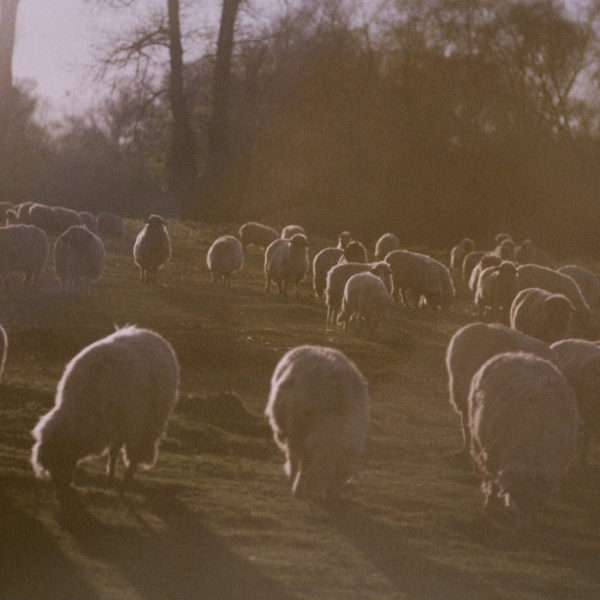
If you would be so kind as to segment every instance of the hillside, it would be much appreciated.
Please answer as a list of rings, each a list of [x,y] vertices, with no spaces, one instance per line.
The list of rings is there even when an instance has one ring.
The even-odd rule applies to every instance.
[[[185,600],[390,599],[413,600],[595,599],[600,597],[600,453],[594,448],[587,473],[569,472],[560,496],[547,504],[529,536],[515,534],[510,520],[490,522],[484,518],[478,480],[455,457],[461,446],[460,422],[448,403],[444,356],[448,340],[459,327],[475,319],[463,289],[455,306],[441,315],[409,313],[400,307],[376,340],[369,341],[325,328],[325,308],[304,285],[301,299],[265,298],[261,252],[251,248],[244,269],[232,278],[231,291],[212,287],[204,259],[210,243],[219,235],[236,232],[237,226],[208,227],[169,221],[174,257],[159,274],[159,287],[142,285],[130,251],[141,221],[127,221],[125,238],[107,241],[108,256],[104,278],[93,287],[91,298],[62,296],[49,264],[37,290],[28,297],[0,295],[0,318],[9,333],[9,354],[0,396],[0,595],[3,600]],[[134,489],[124,494],[104,486],[105,458],[80,463],[76,476],[78,505],[69,511],[60,510],[51,484],[36,480],[29,464],[32,426],[53,404],[54,390],[66,364],[82,347],[127,323],[155,329],[173,344],[181,365],[181,395],[155,468],[138,474]],[[295,501],[283,470],[283,460],[262,417],[273,369],[285,350],[304,343],[331,345],[348,354],[370,383],[372,414],[366,460],[348,495],[335,506]],[[311,256],[329,242],[311,239]]]

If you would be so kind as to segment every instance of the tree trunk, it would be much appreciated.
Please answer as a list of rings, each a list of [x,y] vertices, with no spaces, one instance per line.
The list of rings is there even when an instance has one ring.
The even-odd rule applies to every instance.
[[[13,87],[12,68],[12,62],[15,38],[15,34],[18,0],[0,0],[0,144],[6,134],[10,123],[12,107],[16,94]]]
[[[219,203],[219,189],[230,160],[229,135],[229,110],[231,71],[231,66],[234,43],[235,24],[241,0],[223,0],[222,12],[217,45],[213,86],[212,111],[208,127],[208,137],[209,153],[208,162],[201,181],[199,204],[199,216],[208,221],[217,221],[223,218],[222,207]]]
[[[183,70],[183,52],[181,40],[180,15],[180,9],[179,0],[168,0],[168,14],[170,61],[170,75],[169,96],[173,123],[172,128],[171,143],[167,160],[167,167],[169,187],[174,195],[182,217],[189,217],[190,205],[193,201],[193,196],[197,181],[196,147],[184,93]]]

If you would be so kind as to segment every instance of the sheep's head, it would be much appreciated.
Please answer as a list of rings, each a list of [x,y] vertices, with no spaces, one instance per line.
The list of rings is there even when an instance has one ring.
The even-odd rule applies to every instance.
[[[289,241],[292,246],[297,249],[307,248],[308,244],[307,240],[306,235],[299,233],[293,235]]]
[[[516,250],[514,241],[509,238],[505,239],[500,243],[498,251],[499,256],[504,260],[515,260],[515,250]]]
[[[343,231],[345,232],[340,233],[338,237],[338,248],[345,250],[352,239],[351,234],[347,231]]]
[[[147,219],[142,222],[150,227],[157,228],[162,228],[162,227],[167,225],[166,221],[161,217],[159,215],[155,215],[153,214]]]
[[[344,256],[347,262],[367,263],[367,255],[365,247],[361,243],[357,241],[350,241],[344,251]]]
[[[468,238],[465,238],[461,241],[460,246],[466,254],[473,251],[474,249],[475,244],[474,244],[473,240],[472,240]]]
[[[500,244],[504,241],[508,239],[511,239],[510,235],[506,233],[500,233],[495,236],[495,240],[496,244]]]
[[[495,255],[489,254],[485,254],[481,259],[479,263],[481,270],[483,270],[489,267],[495,266],[499,266],[502,262],[501,258]]]

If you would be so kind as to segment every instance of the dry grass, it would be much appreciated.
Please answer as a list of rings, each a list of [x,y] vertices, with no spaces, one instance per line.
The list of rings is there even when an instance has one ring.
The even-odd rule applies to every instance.
[[[129,221],[124,239],[109,242],[107,270],[89,299],[68,298],[58,294],[49,268],[36,293],[26,298],[0,297],[2,318],[10,336],[10,350],[0,400],[0,599],[62,599],[341,599],[479,600],[488,599],[600,599],[600,459],[596,450],[588,474],[569,473],[560,497],[548,503],[530,536],[516,535],[509,518],[492,521],[483,518],[477,480],[454,456],[461,446],[458,419],[448,404],[443,358],[450,335],[473,317],[465,295],[450,312],[437,316],[408,314],[402,309],[377,340],[367,341],[325,329],[325,308],[306,292],[300,300],[263,296],[262,255],[253,249],[230,291],[211,287],[204,257],[210,244],[219,235],[236,232],[236,225],[214,228],[170,222],[175,253],[154,288],[142,285],[130,252],[140,222]],[[127,322],[155,329],[172,342],[182,365],[181,398],[155,468],[138,476],[135,489],[124,494],[103,485],[104,459],[83,462],[78,469],[76,502],[67,510],[58,506],[51,484],[35,480],[29,462],[31,427],[52,404],[56,384],[67,361],[81,348]],[[335,506],[295,501],[282,469],[282,460],[262,417],[272,371],[284,351],[303,342],[336,346],[353,359],[370,382],[373,415],[364,469],[347,496]],[[318,239],[315,251],[326,242]]]

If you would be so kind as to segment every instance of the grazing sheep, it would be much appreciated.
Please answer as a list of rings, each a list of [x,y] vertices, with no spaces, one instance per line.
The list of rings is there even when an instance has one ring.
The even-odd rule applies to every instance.
[[[568,332],[575,309],[567,297],[561,294],[554,294],[538,288],[528,288],[519,292],[513,301],[510,311],[510,325],[514,329],[549,344],[568,337]]]
[[[171,244],[169,235],[166,227],[167,223],[163,218],[157,215],[152,215],[144,221],[145,227],[141,230],[136,239],[133,250],[133,254],[135,262],[140,268],[140,273],[141,281],[151,284],[156,284],[158,269],[162,267],[171,257]]]
[[[114,480],[117,457],[123,447],[126,469],[124,481],[130,484],[138,465],[148,469],[156,463],[159,442],[164,434],[169,416],[176,401],[179,381],[179,366],[173,349],[167,341],[154,331],[128,326],[86,347],[69,362],[58,385],[54,408],[42,417],[31,433],[36,441],[33,447],[31,461],[36,475],[41,478],[51,478],[59,491],[65,491],[72,483],[76,465],[82,459],[108,452],[107,476],[109,481]]]
[[[16,206],[17,218],[17,222],[20,224],[31,224],[30,217],[30,210],[34,203],[35,202],[27,201],[29,202],[24,202]]]
[[[8,344],[8,338],[5,330],[0,324],[0,383],[1,383],[4,371],[7,356]]]
[[[352,240],[351,234],[347,231],[342,231],[338,236],[338,241],[337,248],[341,250],[345,250],[348,245]]]
[[[431,258],[433,265],[437,269],[442,289],[442,296],[439,308],[443,309],[447,308],[453,304],[456,292],[449,269],[441,263]],[[425,296],[425,302],[427,305],[427,299]],[[437,308],[435,305],[431,308]]]
[[[341,309],[337,319],[338,326],[342,324],[345,332],[349,324],[354,320],[360,331],[360,326],[364,321],[368,335],[375,333],[380,322],[386,320],[392,307],[392,299],[382,280],[370,272],[364,272],[356,274],[349,278],[346,284]]]
[[[508,239],[512,239],[510,235],[506,233],[499,233],[495,236],[494,240],[497,246],[499,245],[504,241]]]
[[[587,468],[587,457],[591,438],[600,441],[600,348],[594,343],[578,339],[569,339],[554,343],[551,347],[557,358],[557,364],[573,389],[575,393],[580,414],[582,419],[580,445],[579,464],[582,469]]]
[[[93,214],[88,211],[79,211],[78,215],[82,224],[86,226],[88,230],[95,234],[97,234],[99,230],[98,227],[98,223],[96,218]]]
[[[30,207],[29,214],[30,223],[37,226],[48,234],[55,234],[59,232],[59,219],[54,209],[54,208],[41,204],[36,203]]]
[[[583,296],[591,310],[595,310],[598,306],[600,298],[600,281],[595,273],[583,267],[575,265],[567,265],[558,269],[558,272],[569,276],[577,283]]]
[[[475,303],[483,316],[489,307],[492,319],[509,324],[510,318],[510,311],[512,303],[519,290],[519,286],[517,268],[512,262],[504,261],[498,266],[493,266],[483,269],[479,277],[475,297]]]
[[[446,353],[446,366],[449,379],[449,396],[451,405],[461,418],[461,424],[466,452],[470,450],[470,435],[468,411],[468,395],[472,377],[487,360],[496,355],[505,352],[515,352],[520,351],[532,353],[553,362],[554,356],[547,344],[500,324],[472,323],[462,328],[453,335]]]
[[[327,282],[325,292],[325,298],[328,309],[327,316],[327,324],[332,325],[335,321],[342,304],[346,284],[349,278],[358,273],[365,272],[371,272],[382,280],[388,292],[391,292],[392,286],[392,272],[390,266],[384,261],[373,263],[347,263],[335,266],[330,269],[327,275]]]
[[[463,261],[462,266],[462,282],[468,285],[474,268],[479,263],[483,256],[490,253],[483,251],[472,251],[466,255]]]
[[[522,265],[518,267],[519,286],[521,290],[529,288],[540,288],[549,292],[557,294],[562,294],[567,297],[575,309],[573,317],[573,326],[577,329],[585,330],[588,326],[591,318],[591,311],[578,286],[574,280],[567,275],[560,273],[549,268],[537,265]]]
[[[405,305],[410,309],[409,294],[413,295],[416,300],[416,305],[419,305],[421,297],[425,297],[426,305],[432,308],[441,307],[444,301],[444,291],[440,277],[440,272],[433,259],[425,255],[404,250],[396,250],[388,254],[385,260],[391,267],[393,278],[392,298],[396,301],[399,293]]]
[[[217,284],[227,287],[231,287],[230,280],[231,274],[242,269],[243,265],[243,249],[242,245],[238,239],[232,236],[227,235],[219,238],[213,242],[207,254],[206,260],[208,268],[211,273],[211,284],[219,283]]]
[[[79,283],[82,282],[85,292],[89,295],[91,282],[96,281],[102,277],[105,260],[105,250],[102,240],[82,225],[74,225],[57,238],[54,248],[54,262],[55,274],[61,282],[62,291],[69,292],[75,292]]]
[[[516,246],[513,240],[509,238],[502,240],[494,250],[493,253],[504,261],[516,262]]]
[[[369,396],[366,382],[354,364],[341,352],[335,349],[316,346],[300,346],[291,350],[279,361],[272,378],[269,398],[265,413],[269,420],[276,443],[286,456],[285,471],[291,480],[293,494],[299,498],[312,498],[322,493],[328,498],[335,498],[349,479],[358,472],[359,462],[364,453],[366,441],[369,415]]]
[[[474,250],[474,241],[468,238],[464,238],[458,245],[453,247],[451,251],[450,258],[450,264],[451,268],[456,270],[462,272],[463,261],[467,254],[468,254]]]
[[[243,248],[244,253],[250,244],[265,249],[274,241],[279,238],[279,234],[274,228],[255,222],[249,222],[242,225],[239,230],[239,238]]]
[[[6,213],[5,214],[5,222],[6,226],[18,224],[18,215],[16,211],[16,210],[11,209],[7,209]]]
[[[289,225],[284,227],[281,234],[281,239],[291,240],[294,235],[299,233],[306,236],[305,230],[301,226],[295,225]]]
[[[350,262],[357,263],[368,263],[368,258],[366,249],[362,243],[358,241],[354,240],[349,242],[346,248],[343,252],[343,256],[339,260],[339,264],[350,263]]]
[[[385,260],[385,257],[392,251],[400,249],[400,244],[399,240],[395,234],[391,233],[385,233],[377,240],[375,248],[375,261],[377,262]]]
[[[328,247],[323,249],[315,255],[312,266],[313,278],[313,287],[316,297],[322,298],[326,287],[327,277],[329,270],[338,263],[343,254],[343,250],[339,248]]]
[[[521,245],[516,248],[516,261],[521,264],[535,264],[553,269],[556,269],[556,261],[544,251],[533,244],[531,240],[527,239],[521,243]]]
[[[101,235],[118,238],[122,236],[124,231],[123,220],[121,216],[112,213],[102,212],[97,215],[98,230]]]
[[[308,250],[308,244],[305,234],[297,233],[288,240],[282,238],[274,241],[266,248],[264,265],[265,281],[265,292],[270,294],[270,281],[274,282],[277,286],[281,295],[287,296],[287,283],[295,283],[296,297],[299,297],[299,282],[305,278],[309,269]]]
[[[17,224],[0,228],[0,275],[4,281],[6,288],[10,291],[8,279],[8,273],[16,272],[25,274],[24,283],[26,290],[31,288],[42,272],[46,264],[49,248],[49,244],[47,236],[43,230],[36,226],[32,225]]]
[[[72,226],[77,226],[82,224],[79,214],[74,210],[67,208],[58,206],[52,208],[56,216],[57,228],[57,233],[62,233],[68,230]]]
[[[486,268],[494,266],[499,266],[502,262],[501,258],[492,254],[484,254],[472,270],[468,283],[469,289],[475,294],[476,292],[480,274]]]
[[[550,362],[532,353],[509,352],[493,357],[482,366],[472,378],[469,395],[469,416],[471,427],[471,456],[475,469],[482,478],[482,490],[485,495],[485,507],[501,498],[507,507],[515,511],[519,528],[529,530],[532,520],[544,501],[558,490],[561,480],[576,450],[580,418],[573,390],[559,369]]]

